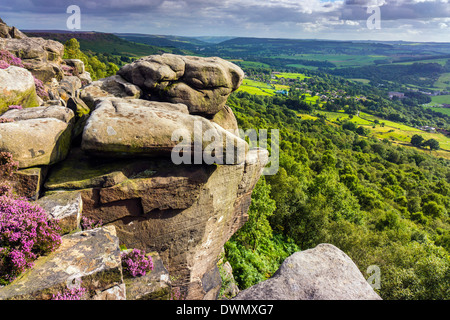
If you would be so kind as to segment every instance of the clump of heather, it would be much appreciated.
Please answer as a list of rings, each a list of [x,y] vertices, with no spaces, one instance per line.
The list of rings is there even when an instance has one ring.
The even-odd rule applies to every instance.
[[[33,261],[42,255],[48,254],[56,249],[61,243],[60,229],[56,221],[49,219],[46,213],[42,208],[23,199],[16,199],[6,195],[0,196],[0,284],[7,284],[15,279],[20,273],[33,266]]]
[[[103,222],[101,221],[103,220],[98,221],[98,222],[92,219],[86,217],[82,217],[81,222],[81,226],[83,230],[89,230],[102,227]]]
[[[74,70],[74,68],[70,66],[66,65],[61,65],[61,69],[63,70],[65,76],[73,76]]]
[[[3,177],[7,177],[12,175],[18,168],[18,162],[13,160],[13,157],[11,153],[7,152],[0,152],[0,179]],[[4,118],[0,118],[1,119],[6,119]]]
[[[7,67],[2,67],[2,69],[5,69],[10,66],[15,66],[25,68],[25,67],[21,59],[17,57],[13,54],[6,50],[0,50],[0,61],[4,61],[3,62],[2,66],[6,66]]]
[[[21,110],[24,108],[20,105],[11,105],[7,108],[11,110],[14,109]]]
[[[183,300],[185,299],[180,290],[178,287],[176,287],[172,289],[170,293],[170,300]]]
[[[122,265],[124,269],[124,271],[129,273],[133,277],[141,276],[145,276],[147,272],[153,271],[153,262],[151,257],[146,257],[145,251],[137,249],[133,249],[132,251],[128,252],[122,253],[121,257],[122,261]]]
[[[49,95],[44,86],[43,82],[34,76],[33,75],[34,79],[35,85],[37,95],[41,98],[43,99],[45,98],[49,98]]]
[[[13,119],[5,118],[0,118],[0,123],[7,123],[14,122],[14,121]]]
[[[12,196],[13,192],[13,189],[11,183],[7,181],[0,181],[0,196],[6,195],[8,196]]]
[[[6,69],[10,66],[9,63],[5,62],[7,61],[0,60],[0,69]]]
[[[83,287],[79,286],[81,287],[69,289],[69,288],[66,289],[62,292],[55,295],[53,295],[51,300],[81,300],[84,295],[87,291],[87,289]]]

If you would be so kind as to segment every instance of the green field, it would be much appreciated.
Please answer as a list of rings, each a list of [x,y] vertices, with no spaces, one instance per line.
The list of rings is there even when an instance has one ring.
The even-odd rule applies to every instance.
[[[338,112],[319,111],[318,113],[326,116],[327,120],[332,122],[345,121],[350,121],[358,125],[366,127],[370,129],[372,135],[379,139],[387,139],[392,142],[412,147],[410,144],[411,139],[414,134],[419,134],[427,140],[432,138],[437,140],[440,144],[441,150],[437,151],[433,151],[433,154],[447,158],[450,158],[450,138],[440,133],[429,133],[413,127],[383,119],[377,117],[363,112],[360,113],[360,116],[353,116],[351,120],[348,115],[342,111]],[[373,129],[374,121],[378,119],[379,123]],[[312,116],[307,115],[308,117],[304,118],[305,115],[299,114],[302,118],[307,119]],[[380,125],[384,122],[384,126]]]
[[[438,96],[434,96],[430,99],[432,99],[432,102],[439,104],[450,104],[450,95],[442,95]]]
[[[432,109],[433,111],[442,113],[450,116],[450,108],[444,108],[443,109],[442,104],[450,104],[450,95],[442,95],[438,96],[433,96],[431,99],[433,100],[430,103],[423,105],[423,107]]]
[[[449,116],[450,116],[450,108],[434,107],[426,106],[424,107],[429,108],[436,112],[441,112],[439,113],[445,114]]]
[[[270,68],[270,65],[264,63],[251,61],[248,61],[240,59],[231,59],[227,61],[229,61],[240,65],[243,67],[258,68]]]
[[[298,79],[302,80],[309,77],[303,74],[299,73],[293,73],[281,72],[273,75],[278,78],[293,79]]]
[[[415,63],[437,63],[443,66],[446,64],[447,58],[443,58],[439,59],[439,58],[437,59],[432,59],[418,60],[402,62],[393,62],[393,64],[408,65],[414,64]]]
[[[248,92],[246,93],[257,95],[271,96],[275,95],[277,89],[275,89],[271,86],[268,84],[261,82],[249,79],[244,79],[242,84],[237,91]]]
[[[311,66],[300,64],[289,64],[286,66],[291,67],[310,70],[316,70],[319,68],[315,66]]]
[[[440,89],[450,91],[450,73],[443,73],[439,78],[434,84],[434,87]]]
[[[362,55],[340,54],[298,54],[293,56],[289,55],[283,55],[275,56],[272,58],[299,59],[321,61],[326,61],[330,62],[334,64],[339,68],[344,67],[358,67],[368,65],[373,65],[375,60],[379,60],[386,59],[388,56],[380,55]]]

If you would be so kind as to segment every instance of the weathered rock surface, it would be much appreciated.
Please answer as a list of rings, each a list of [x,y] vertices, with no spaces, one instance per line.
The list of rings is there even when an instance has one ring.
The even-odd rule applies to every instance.
[[[15,160],[19,162],[19,168],[26,168],[36,166],[53,164],[65,158],[69,150],[71,137],[71,132],[70,127],[66,122],[53,118],[41,118],[37,119],[21,120],[8,123],[0,123],[0,150],[10,152]]]
[[[122,182],[148,169],[152,166],[152,162],[146,159],[137,160],[133,159],[98,158],[90,157],[83,152],[78,148],[72,148],[68,156],[64,161],[53,166],[51,174],[48,177],[44,186],[46,190],[57,190],[99,188],[104,188],[113,186]]]
[[[152,258],[153,270],[144,276],[138,277],[131,277],[124,274],[124,282],[126,286],[126,294],[128,300],[169,300],[171,297],[171,289],[172,291],[170,276],[164,265],[162,260],[157,252],[152,252],[146,255]]]
[[[25,69],[19,67],[11,66],[6,69],[0,69],[0,114],[5,113],[10,105],[20,105],[25,108],[38,106],[38,99],[35,87],[34,79],[31,73]]]
[[[76,75],[83,74],[85,71],[85,66],[83,61],[79,59],[64,59],[64,64],[66,64],[68,66],[73,68],[73,74]]]
[[[41,198],[36,203],[45,210],[51,219],[57,220],[62,233],[63,234],[69,233],[76,230],[81,230],[81,217],[83,206],[81,193],[76,191],[69,192],[56,192]]]
[[[52,78],[56,78],[57,80],[61,80],[63,76],[63,72],[60,66],[64,52],[64,45],[58,42],[51,40],[46,40],[42,38],[28,37],[18,39],[8,39],[0,38],[0,50],[6,50],[12,53],[17,57],[21,58],[27,68],[34,75],[45,83],[50,82]]]
[[[44,180],[48,171],[48,166],[43,166],[41,167],[36,167],[25,169],[19,170],[15,173],[8,179],[17,195],[23,197],[25,197],[30,200],[37,200],[44,182]]]
[[[179,137],[173,138],[174,132],[179,132],[182,137],[191,141],[183,140],[184,149],[194,157],[203,157],[205,150],[210,150],[209,154],[215,151],[214,155],[218,162],[229,164],[243,163],[248,146],[245,141],[225,130],[218,125],[202,117],[188,114],[186,106],[182,104],[163,103],[136,99],[131,100],[115,99],[104,99],[98,104],[88,120],[83,133],[82,148],[86,153],[101,155],[133,155],[158,156],[165,155],[170,156],[174,147],[180,144]],[[216,140],[205,138],[206,133],[214,136]],[[198,129],[198,135],[194,134]]]
[[[217,113],[214,116],[211,120],[212,121],[216,123],[226,130],[236,135],[238,135],[238,129],[239,131],[237,120],[233,112],[230,107],[226,106],[223,108]]]
[[[59,83],[58,91],[60,98],[66,101],[70,98],[76,96],[76,91],[82,87],[82,83],[80,79],[76,76],[64,76],[62,80]]]
[[[105,227],[71,234],[63,237],[61,246],[47,256],[43,256],[37,259],[33,268],[27,271],[7,286],[0,288],[0,299],[23,300],[49,300],[55,294],[75,285],[80,285],[89,291],[83,298],[87,299],[110,298],[121,299],[125,298],[119,244],[113,225]]]
[[[0,116],[0,118],[7,118],[16,121],[35,119],[41,119],[50,118],[57,119],[64,122],[68,124],[73,123],[74,119],[74,113],[69,109],[65,107],[58,105],[53,105],[51,106],[42,106],[20,110],[16,109],[9,110]]]
[[[343,252],[334,246],[329,244],[320,244],[316,248],[295,253],[286,259],[275,274],[269,279],[240,292],[234,299],[237,300],[379,300],[381,299],[375,292],[365,279],[357,267],[349,257]]]
[[[250,150],[246,162],[239,165],[223,166],[197,165],[175,165],[168,159],[123,159],[118,163],[110,159],[87,161],[81,159],[86,156],[81,153],[72,155],[65,161],[59,163],[49,175],[46,187],[60,190],[79,187],[83,201],[83,216],[98,221],[102,220],[105,225],[113,224],[116,228],[120,242],[128,248],[139,248],[147,252],[156,251],[160,254],[171,275],[178,280],[173,285],[182,288],[188,299],[213,299],[217,296],[220,285],[216,263],[224,243],[246,222],[248,208],[251,202],[251,193],[260,176],[268,157],[266,150]],[[74,163],[84,164],[76,170],[72,170]]]
[[[164,54],[145,57],[122,67],[118,72],[124,79],[140,87],[145,93],[150,94],[152,98],[162,99],[170,102],[187,104],[190,113],[199,114],[214,115],[224,107],[229,94],[238,88],[242,82],[244,75],[243,71],[237,66],[227,61],[217,57],[206,58],[189,56],[181,56],[170,54]]]
[[[83,88],[80,94],[80,98],[93,110],[99,99],[107,97],[114,97],[132,99],[138,99],[142,96],[142,92],[139,87],[128,82],[118,75],[113,76],[95,81]]]
[[[0,38],[14,38],[19,39],[24,38],[27,36],[21,32],[21,31],[14,27],[10,27],[0,19]]]

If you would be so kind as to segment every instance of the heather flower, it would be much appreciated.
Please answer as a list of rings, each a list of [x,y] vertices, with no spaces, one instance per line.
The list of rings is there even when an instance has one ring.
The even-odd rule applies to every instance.
[[[0,152],[0,177],[11,176],[18,168],[18,162],[14,161],[13,158],[12,154],[8,152]],[[4,119],[5,118],[0,118],[0,119]]]
[[[72,76],[73,74],[74,68],[70,66],[66,65],[62,65],[61,67],[63,71],[65,76]]]
[[[81,222],[81,226],[83,230],[89,230],[101,227],[103,222],[101,220],[97,222],[94,220],[86,217],[82,217]]]
[[[11,105],[8,107],[10,110],[14,109],[21,110],[24,108],[20,105]]]
[[[8,51],[6,50],[0,50],[0,61],[4,61],[3,65],[9,64],[8,65],[9,68],[9,65],[14,66],[20,67],[24,68],[25,67],[21,59],[17,57]]]
[[[181,293],[180,289],[177,287],[176,287],[172,289],[170,293],[170,300],[184,300],[184,298],[182,294]]]
[[[145,276],[147,272],[153,271],[153,262],[151,257],[146,257],[145,251],[137,249],[133,249],[132,251],[123,253],[121,256],[122,260],[122,265],[125,271],[127,271],[130,275],[134,277],[141,276]]]
[[[3,181],[5,182],[0,181],[0,196],[6,195],[11,196],[12,194],[12,185],[7,181]]]
[[[60,229],[55,220],[49,220],[48,216],[42,208],[23,199],[17,199],[4,195],[0,197],[0,246],[2,249],[0,252],[0,284],[6,284],[15,279],[20,273],[33,266],[33,261],[38,257],[53,251],[59,246],[61,242]]]
[[[34,79],[35,85],[37,95],[41,98],[48,98],[49,96],[49,95],[44,86],[43,82],[34,76],[33,75]]]
[[[51,300],[80,300],[87,291],[87,289],[83,287],[79,286],[81,287],[69,289],[69,288],[66,289],[62,292],[55,295],[53,295]]]
[[[0,61],[0,69],[6,69],[11,65],[5,61],[1,60]]]

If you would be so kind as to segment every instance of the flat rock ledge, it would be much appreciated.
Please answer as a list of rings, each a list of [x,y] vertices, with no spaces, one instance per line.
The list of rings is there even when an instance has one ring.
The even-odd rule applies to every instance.
[[[87,289],[87,293],[83,298],[89,300],[126,300],[125,286],[123,282],[119,243],[114,226],[103,227],[75,233],[63,237],[61,247],[47,256],[43,256],[37,259],[33,268],[27,271],[9,285],[0,288],[0,300],[50,300],[52,296],[69,288],[80,285]]]

